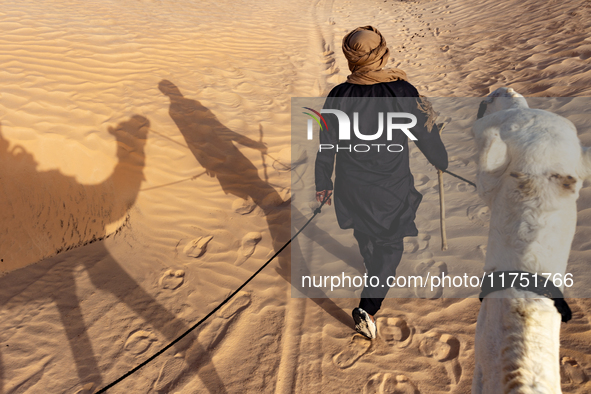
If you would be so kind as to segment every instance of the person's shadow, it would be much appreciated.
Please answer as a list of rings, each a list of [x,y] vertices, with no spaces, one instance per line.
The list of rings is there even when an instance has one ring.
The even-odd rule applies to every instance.
[[[0,234],[3,246],[0,250],[0,263],[10,268],[23,263],[16,260],[22,250],[37,248],[31,256],[59,254],[0,277],[0,304],[9,308],[15,304],[39,304],[39,298],[49,298],[55,303],[73,355],[80,386],[92,383],[93,390],[101,388],[104,384],[85,321],[76,287],[75,275],[81,264],[95,288],[115,296],[118,302],[127,306],[170,341],[188,329],[187,325],[164,307],[141,287],[111,255],[102,242],[94,242],[105,237],[105,225],[126,217],[137,196],[144,178],[143,171],[145,160],[144,148],[149,127],[149,119],[136,115],[108,131],[116,138],[118,162],[109,178],[97,185],[84,185],[56,170],[38,171],[34,157],[18,145],[10,150],[8,142],[0,136],[0,203],[3,208],[0,212]],[[186,362],[200,365],[197,371],[205,385],[212,392],[225,393],[224,386],[213,366],[210,356],[201,347],[192,333],[178,343],[174,350],[178,352],[191,346],[195,355]],[[18,340],[14,322],[4,321],[0,341],[8,346]],[[17,392],[24,392],[42,377],[35,375],[17,387]],[[174,376],[167,376],[169,382],[160,382],[160,386],[165,388],[187,370],[186,366]],[[4,392],[4,366],[0,357],[0,393]],[[89,243],[82,254],[77,251],[59,252]],[[120,349],[108,352],[115,357]]]
[[[273,187],[259,177],[257,168],[241,152],[233,143],[233,141],[247,147],[259,150],[265,155],[267,149],[264,144],[250,139],[225,127],[210,110],[196,100],[185,98],[176,85],[168,80],[161,80],[158,86],[161,92],[170,98],[169,114],[184,137],[190,150],[196,159],[209,175],[217,179],[223,191],[244,199],[250,198],[264,213],[271,236],[274,251],[279,250],[291,238],[290,201],[284,201]],[[338,321],[347,326],[352,326],[352,318],[331,300],[326,298],[312,298],[312,300]],[[291,283],[291,271],[290,266],[291,244],[277,256],[280,267],[276,270],[287,282]]]

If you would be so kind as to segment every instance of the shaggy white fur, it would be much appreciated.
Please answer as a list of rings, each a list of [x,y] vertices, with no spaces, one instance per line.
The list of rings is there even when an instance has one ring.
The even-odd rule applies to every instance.
[[[477,182],[479,194],[491,209],[491,217],[485,271],[521,270],[539,274],[546,273],[559,274],[563,279],[576,224],[576,203],[583,180],[591,174],[591,155],[587,148],[582,148],[574,125],[568,120],[550,112],[529,108],[525,98],[510,88],[499,88],[486,98],[487,108],[483,117],[475,122],[473,130],[479,153]],[[472,388],[472,394],[518,393],[522,394],[561,393],[559,363],[559,336],[561,317],[551,300],[531,292],[507,288],[484,297],[478,318],[475,343],[475,370]]]

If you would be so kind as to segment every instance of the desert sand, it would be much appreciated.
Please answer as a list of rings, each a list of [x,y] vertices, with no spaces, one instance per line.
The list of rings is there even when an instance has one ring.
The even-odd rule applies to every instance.
[[[391,50],[390,66],[402,68],[422,94],[431,97],[482,97],[498,87],[509,86],[527,97],[582,97],[591,95],[591,2],[584,0],[562,2],[527,0],[377,1],[316,0],[293,3],[285,0],[271,2],[162,0],[108,1],[57,0],[8,2],[0,9],[0,273],[0,393],[94,393],[159,350],[209,312],[266,261],[290,237],[292,206],[298,210],[297,222],[311,214],[312,191],[291,194],[290,111],[291,97],[324,97],[334,85],[345,81],[349,70],[340,48],[343,35],[358,26],[373,25],[382,32]],[[353,332],[350,312],[359,300],[352,298],[292,298],[290,257],[316,247],[304,234],[225,307],[177,345],[108,392],[113,393],[377,393],[468,393],[472,382],[475,321],[480,304],[477,298],[446,298],[444,294],[416,294],[424,298],[388,298],[377,317],[379,338],[371,343]],[[445,175],[448,251],[440,251],[437,173],[411,143],[411,164],[417,189],[425,195],[416,220],[420,236],[406,239],[400,274],[468,268],[481,272],[487,242],[488,210],[470,185]],[[591,393],[591,300],[571,297],[574,319],[561,327],[562,388],[565,393]],[[478,108],[469,117],[453,119],[442,135],[450,157],[450,170],[474,181],[476,150],[469,132]],[[579,218],[568,267],[583,274],[591,257],[591,188],[586,183],[579,200]],[[354,272],[364,272],[352,232],[331,233],[333,259],[351,260]],[[591,146],[591,125],[583,107],[573,119],[583,144]],[[317,231],[336,226],[333,207],[325,207],[314,225]],[[297,168],[313,168],[313,156]]]

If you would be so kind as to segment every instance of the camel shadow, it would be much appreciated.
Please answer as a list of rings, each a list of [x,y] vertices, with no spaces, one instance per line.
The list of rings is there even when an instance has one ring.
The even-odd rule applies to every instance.
[[[109,178],[97,185],[84,185],[56,170],[38,172],[34,157],[19,146],[9,149],[9,145],[0,132],[0,192],[0,203],[4,207],[0,214],[0,234],[2,241],[0,260],[4,270],[17,268],[36,258],[43,259],[38,263],[17,269],[0,278],[0,305],[7,311],[19,309],[13,316],[13,321],[3,320],[0,340],[3,352],[9,346],[18,347],[19,337],[16,327],[22,324],[22,314],[29,315],[23,319],[30,320],[39,312],[30,310],[22,312],[18,307],[23,304],[34,305],[48,300],[55,305],[73,356],[78,380],[75,386],[92,387],[83,392],[91,392],[105,385],[88,330],[87,313],[83,314],[75,278],[82,269],[96,289],[114,296],[114,304],[124,304],[170,342],[190,328],[141,287],[109,252],[101,241],[107,234],[105,228],[109,223],[124,221],[140,190],[145,162],[144,148],[149,128],[149,119],[136,115],[108,131],[116,138],[118,162]],[[198,373],[209,391],[225,393],[225,388],[208,355],[199,345],[193,333],[178,343],[173,350],[178,353],[190,347],[200,355]],[[12,392],[23,392],[34,387],[43,375],[43,367],[39,373],[12,388]],[[159,382],[161,390],[165,390],[183,375],[188,375],[186,367],[178,370],[175,376],[168,375],[165,382]],[[6,358],[0,356],[0,394],[4,391]],[[90,310],[91,320],[104,319],[103,311]],[[115,357],[121,349],[111,349],[109,354]],[[115,361],[109,360],[105,363],[112,366]],[[22,255],[25,250],[33,250],[28,254]]]
[[[170,98],[169,114],[183,136],[192,154],[209,175],[217,179],[223,192],[244,199],[250,198],[263,212],[271,235],[273,248],[276,252],[287,243],[291,237],[290,201],[284,201],[276,190],[267,182],[260,178],[257,168],[232,142],[266,153],[266,146],[225,127],[212,112],[198,101],[184,97],[176,85],[168,80],[161,80],[158,86],[161,92]],[[311,298],[314,302],[341,323],[347,326],[352,326],[352,318],[328,298]],[[276,271],[291,285],[291,244],[277,256],[279,266]]]

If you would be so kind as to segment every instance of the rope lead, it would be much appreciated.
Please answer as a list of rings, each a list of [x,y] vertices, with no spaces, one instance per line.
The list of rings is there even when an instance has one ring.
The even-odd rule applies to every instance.
[[[328,199],[328,197],[326,197],[318,208],[314,210],[314,214],[290,240],[284,245],[264,264],[250,277],[228,297],[198,322],[191,327],[178,337],[146,360],[111,383],[99,390],[94,394],[102,394],[134,373],[149,363],[177,343],[209,318],[230,300],[264,269],[269,263],[293,241],[306,227],[321,211],[321,209]]]
[[[240,291],[253,279],[280,253],[297,237],[318,214],[321,213],[321,209],[328,200],[330,196],[326,196],[319,207],[313,211],[313,215],[291,239],[284,245],[264,264],[250,277],[229,296],[203,318],[167,345],[146,360],[111,383],[99,390],[94,394],[102,394],[134,373],[169,349],[198,327],[216,312],[230,300]],[[468,180],[449,171],[445,170],[443,172],[447,173],[475,187],[476,187],[476,184]]]

